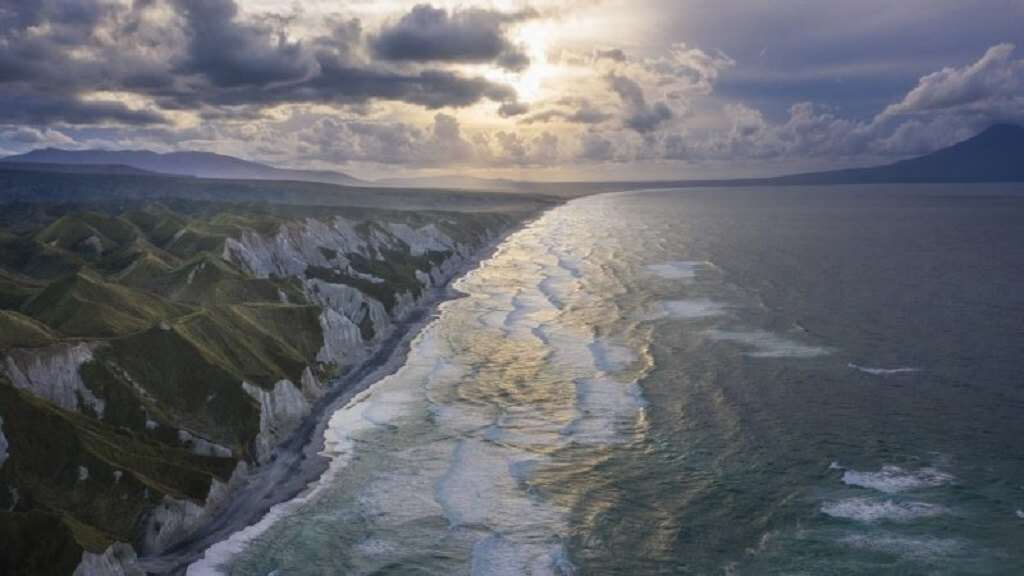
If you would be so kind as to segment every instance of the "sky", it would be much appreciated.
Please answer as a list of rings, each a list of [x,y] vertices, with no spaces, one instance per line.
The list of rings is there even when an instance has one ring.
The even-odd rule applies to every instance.
[[[845,0],[536,0],[532,1],[264,0],[0,0],[0,156],[46,147],[212,151],[285,167],[341,170],[365,179],[452,174],[545,180],[741,177],[878,164],[925,153],[959,141],[996,122],[1024,123],[1024,0]]]

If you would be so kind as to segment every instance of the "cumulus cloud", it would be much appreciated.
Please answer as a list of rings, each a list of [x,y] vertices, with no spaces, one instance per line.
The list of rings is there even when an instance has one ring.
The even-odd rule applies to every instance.
[[[735,65],[735,61],[723,52],[709,53],[699,48],[688,46],[683,43],[676,43],[671,46],[666,55],[645,60],[642,65],[649,73],[657,77],[660,83],[681,94],[710,94],[720,74]]]
[[[580,135],[579,140],[580,147],[579,154],[579,158],[591,161],[603,162],[614,160],[615,156],[615,147],[611,140],[600,134],[591,132],[587,132]]]
[[[993,46],[976,62],[960,68],[948,67],[922,77],[916,86],[899,102],[889,106],[883,111],[883,116],[944,111],[989,112],[999,115],[1012,113],[1018,116],[1024,115],[1024,60],[1013,58],[1014,44],[1004,43]]]
[[[505,102],[499,107],[498,112],[499,116],[506,118],[523,115],[529,112],[530,107],[527,104],[519,102]]]
[[[607,78],[609,86],[620,98],[625,108],[626,113],[623,119],[624,124],[632,130],[642,134],[647,134],[657,129],[659,125],[673,117],[673,111],[663,102],[657,102],[652,105],[648,104],[641,87],[636,81],[626,77],[612,74]]]
[[[573,124],[592,125],[600,124],[610,119],[613,115],[598,108],[593,102],[586,98],[574,97],[565,97],[552,104],[550,108],[528,116],[520,121],[522,125],[527,125],[557,121]]]
[[[370,42],[374,55],[382,60],[429,62],[495,63],[506,69],[516,71],[524,69],[529,63],[529,59],[520,47],[515,46],[505,35],[506,25],[536,17],[537,13],[531,10],[509,13],[477,8],[464,8],[451,11],[426,4],[419,4],[395,23],[382,29]]]

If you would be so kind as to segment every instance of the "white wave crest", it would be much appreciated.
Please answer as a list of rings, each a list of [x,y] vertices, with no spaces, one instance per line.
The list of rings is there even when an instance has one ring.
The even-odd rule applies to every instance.
[[[851,547],[876,551],[917,560],[937,561],[941,557],[963,552],[966,547],[962,541],[954,539],[922,536],[916,537],[893,534],[884,533],[850,535],[839,539],[840,543]]]
[[[830,517],[848,519],[866,523],[890,522],[906,522],[918,519],[938,516],[948,512],[943,507],[923,502],[914,501],[898,502],[892,500],[878,501],[862,498],[852,498],[824,504],[820,510]]]
[[[896,374],[919,372],[921,368],[911,367],[885,368],[869,367],[858,365],[853,363],[849,363],[848,366],[849,367],[868,374],[880,376]]]
[[[854,470],[846,470],[843,475],[843,482],[848,485],[872,489],[882,492],[892,494],[911,490],[941,486],[950,483],[954,480],[954,476],[928,466],[915,471],[909,471],[897,466],[886,465],[876,472],[865,472]]]

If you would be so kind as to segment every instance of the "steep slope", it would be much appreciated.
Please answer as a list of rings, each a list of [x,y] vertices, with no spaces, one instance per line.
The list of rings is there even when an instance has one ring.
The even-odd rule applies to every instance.
[[[22,312],[67,337],[104,338],[125,335],[147,328],[162,319],[185,313],[189,308],[165,300],[156,296],[105,281],[98,276],[87,272],[78,272],[51,284],[22,306]]]
[[[1024,126],[1000,124],[991,127],[972,138],[949,147],[921,157],[901,161],[889,166],[885,171],[895,178],[943,181],[1003,181],[1024,180]]]
[[[187,537],[213,516],[249,468],[269,461],[321,398],[389,341],[432,288],[444,284],[470,255],[529,214],[530,210],[446,212],[201,203],[166,199],[159,202],[122,201],[76,210],[63,205],[26,212],[39,222],[17,234],[0,232],[0,465],[0,537],[8,543],[0,552],[0,569],[5,573],[38,572],[38,566],[60,566],[62,574],[77,565],[133,570],[136,550],[153,554]],[[35,541],[47,553],[41,557],[29,543]]]

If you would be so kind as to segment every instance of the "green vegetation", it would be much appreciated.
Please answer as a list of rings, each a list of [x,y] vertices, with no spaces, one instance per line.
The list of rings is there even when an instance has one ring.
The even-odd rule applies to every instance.
[[[65,576],[72,573],[81,560],[83,547],[77,543],[72,531],[59,514],[49,513],[38,510],[33,510],[26,512],[10,511],[5,507],[0,507],[0,532],[3,536],[3,544],[0,548],[0,574],[23,574]]]
[[[159,294],[176,302],[205,306],[232,304],[243,302],[260,302],[273,303],[280,302],[283,296],[290,302],[304,302],[304,296],[296,279],[256,278],[247,275],[236,266],[209,252],[201,252],[171,270],[153,257],[141,258],[130,266],[119,278],[124,284]]]
[[[23,573],[40,561],[31,550],[23,549],[4,558],[11,546],[18,548],[32,542],[34,548],[52,551],[56,558],[73,557],[76,565],[83,549],[99,553],[115,541],[133,542],[141,518],[164,494],[201,501],[205,500],[212,478],[227,479],[235,465],[234,460],[194,455],[181,448],[173,448],[138,434],[100,422],[81,414],[67,412],[14,388],[0,377],[0,412],[9,443],[9,457],[0,471],[0,485],[5,487],[0,523],[5,544],[0,563],[21,567],[4,573]],[[16,487],[16,499],[6,487]]]
[[[43,324],[12,310],[0,310],[0,350],[5,350],[14,346],[27,347],[39,347],[54,342],[55,338],[51,330]]]
[[[317,357],[325,341],[320,322],[321,309],[307,298],[303,282],[311,278],[351,286],[393,311],[402,293],[422,294],[416,271],[426,272],[453,256],[451,252],[430,252],[416,257],[378,221],[404,223],[415,229],[431,223],[464,245],[479,246],[489,234],[507,226],[527,209],[503,215],[481,211],[479,198],[472,212],[435,212],[338,205],[337,197],[318,206],[229,203],[167,197],[156,200],[138,197],[83,201],[71,197],[59,203],[21,202],[0,205],[0,409],[9,455],[0,472],[0,574],[70,574],[84,550],[101,552],[115,541],[137,543],[141,521],[166,496],[203,503],[214,479],[226,480],[239,460],[250,460],[260,426],[260,405],[242,387],[243,380],[268,390],[285,378],[298,385],[307,367],[321,380],[353,368],[319,364]],[[350,267],[307,267],[304,278],[257,277],[239,264],[222,258],[226,240],[254,233],[271,240],[284,227],[298,234],[308,217],[326,221],[339,216],[348,219],[372,246],[367,253],[343,253],[322,245],[317,250],[330,262],[349,261]],[[44,358],[52,344],[94,340],[93,358],[78,369],[87,390],[103,403],[98,411],[83,403],[83,413],[67,412],[11,385],[3,376],[4,355],[15,347]],[[15,193],[64,194],[46,185],[75,186],[99,198],[107,197],[102,183],[131,188],[138,183],[135,176],[70,179],[66,175],[44,176],[15,185]],[[182,431],[230,450],[229,458],[194,455],[192,442],[178,435]],[[378,335],[365,302],[357,321],[362,338],[369,343]],[[229,192],[273,193],[260,185],[227,183]],[[160,179],[154,187],[177,181],[186,192],[208,186],[187,180]],[[303,195],[309,190],[292,182],[274,185]],[[370,206],[379,200],[377,191],[360,197]],[[315,194],[336,194],[336,189],[320,187]]]
[[[49,326],[64,336],[87,338],[117,337],[141,330],[164,318],[172,317],[187,311],[185,307],[148,293],[137,291],[121,285],[105,281],[97,275],[87,272],[79,272],[52,283],[26,303],[22,309],[25,314]]]

